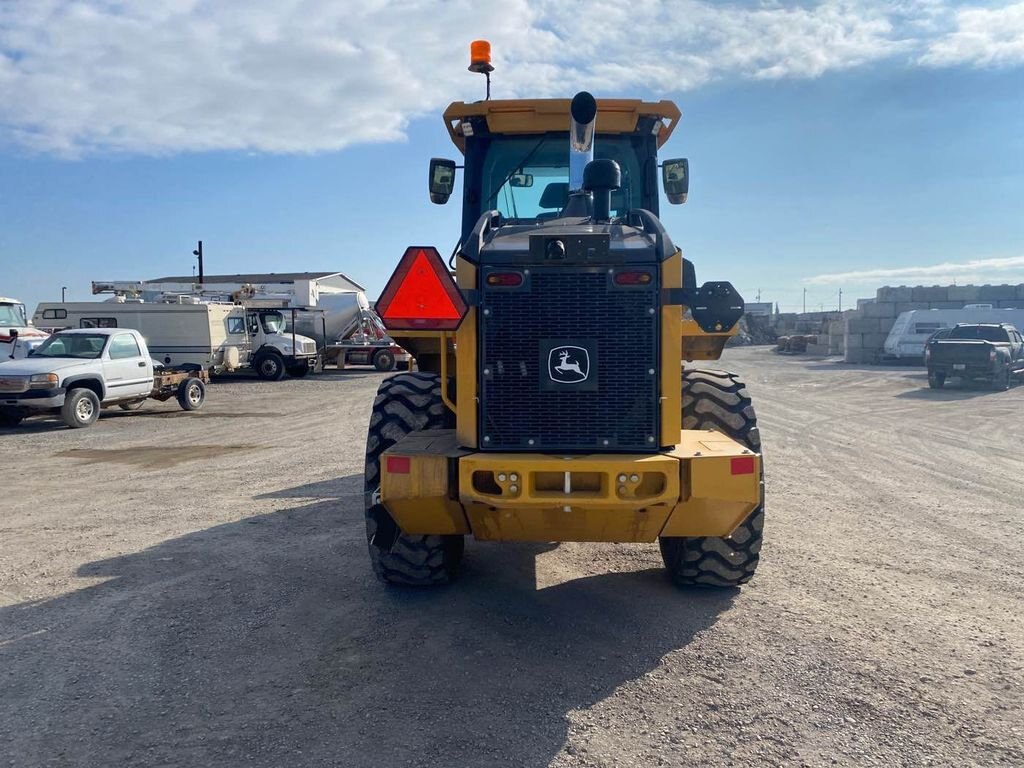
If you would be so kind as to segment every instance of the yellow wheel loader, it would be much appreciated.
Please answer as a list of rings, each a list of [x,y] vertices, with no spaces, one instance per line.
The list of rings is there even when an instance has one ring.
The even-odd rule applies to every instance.
[[[690,171],[686,159],[657,160],[681,116],[673,102],[594,98],[584,91],[570,99],[456,101],[444,111],[444,125],[464,161],[430,160],[429,198],[442,205],[453,195],[458,168],[462,170],[462,231],[449,259],[428,245],[408,248],[376,306],[389,332],[416,360],[418,370],[384,379],[373,406],[366,450],[366,519],[370,561],[381,579],[395,585],[445,584],[457,574],[466,534],[482,540],[632,542],[659,542],[668,573],[677,584],[731,588],[749,581],[758,563],[763,527],[763,473],[756,417],[742,380],[730,373],[690,366],[695,361],[718,360],[743,311],[743,300],[728,282],[696,283],[695,272],[659,221],[659,178],[669,203],[685,202]],[[489,51],[474,43],[472,69],[490,75]]]

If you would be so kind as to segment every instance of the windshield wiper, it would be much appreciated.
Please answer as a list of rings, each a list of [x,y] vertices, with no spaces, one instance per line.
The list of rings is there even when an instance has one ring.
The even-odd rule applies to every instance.
[[[547,141],[549,137],[545,135],[532,147],[525,157],[515,164],[510,172],[503,181],[485,201],[484,206],[486,208],[492,203],[505,185],[509,182],[513,175],[525,165],[526,165],[543,143]]]

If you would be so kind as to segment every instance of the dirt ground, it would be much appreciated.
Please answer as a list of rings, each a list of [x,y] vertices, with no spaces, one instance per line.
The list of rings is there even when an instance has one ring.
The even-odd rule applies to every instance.
[[[767,469],[767,524],[761,569],[746,589],[720,592],[679,591],[665,579],[656,545],[506,545],[469,542],[463,577],[451,588],[412,592],[383,587],[372,577],[365,548],[360,481],[365,427],[380,374],[346,372],[275,384],[240,379],[211,385],[205,410],[189,415],[170,403],[106,414],[93,429],[71,432],[55,421],[32,420],[0,437],[0,766],[305,766],[1024,765],[1024,451],[1024,385],[1002,394],[978,389],[928,390],[921,369],[861,368],[775,356],[767,348],[729,349],[723,365],[745,374],[760,417]]]

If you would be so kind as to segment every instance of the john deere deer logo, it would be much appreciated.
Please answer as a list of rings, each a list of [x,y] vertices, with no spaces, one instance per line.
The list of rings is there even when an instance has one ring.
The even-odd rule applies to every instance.
[[[549,376],[551,380],[560,383],[580,383],[586,381],[589,375],[590,364],[588,351],[584,347],[572,346],[563,346],[552,349],[549,354]]]

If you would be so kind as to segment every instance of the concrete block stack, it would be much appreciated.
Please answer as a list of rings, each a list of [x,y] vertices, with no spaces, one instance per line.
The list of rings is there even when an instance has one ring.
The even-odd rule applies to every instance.
[[[830,356],[843,355],[845,351],[845,320],[840,319],[829,321],[828,326],[827,342],[829,350],[828,353]]]
[[[879,359],[886,338],[897,315],[897,303],[891,300],[864,304],[862,309],[849,313],[845,320],[844,357],[847,362],[856,363],[874,363]]]

